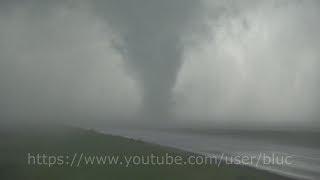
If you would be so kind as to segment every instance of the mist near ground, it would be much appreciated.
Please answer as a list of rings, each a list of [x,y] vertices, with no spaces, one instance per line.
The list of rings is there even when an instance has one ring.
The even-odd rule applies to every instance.
[[[110,123],[148,125],[168,125],[203,126],[258,127],[273,126],[320,127],[320,50],[320,22],[320,3],[316,1],[222,1],[202,0],[198,1],[180,0],[138,0],[47,1],[34,0],[26,2],[12,1],[0,1],[0,121],[13,122],[58,122],[79,125],[93,126]]]

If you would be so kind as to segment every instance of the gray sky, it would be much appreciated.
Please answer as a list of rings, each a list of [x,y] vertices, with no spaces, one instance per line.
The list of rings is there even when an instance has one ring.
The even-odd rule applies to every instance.
[[[320,3],[316,1],[221,1],[203,0],[199,1],[187,0],[145,0],[43,1],[32,0],[27,2],[11,1],[0,1],[0,111],[1,119],[12,121],[69,121],[77,123],[81,122],[108,121],[113,118],[124,122],[141,120],[150,123],[168,123],[173,122],[199,124],[203,123],[222,124],[234,123],[269,124],[319,124],[320,91],[320,22]]]

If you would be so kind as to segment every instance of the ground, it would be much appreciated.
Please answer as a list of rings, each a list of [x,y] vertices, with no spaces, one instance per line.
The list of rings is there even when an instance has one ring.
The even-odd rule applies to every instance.
[[[195,179],[202,180],[212,180],[216,179],[223,180],[268,180],[287,179],[287,178],[251,168],[242,166],[221,165],[219,168],[215,165],[143,165],[126,167],[123,165],[86,165],[80,164],[79,167],[71,167],[70,164],[73,154],[77,152],[78,158],[82,152],[84,155],[114,155],[120,157],[134,155],[148,155],[152,154],[162,156],[169,154],[173,156],[178,155],[184,157],[192,155],[191,153],[183,152],[178,150],[160,146],[126,138],[102,134],[91,130],[85,130],[77,128],[64,126],[35,126],[31,127],[9,128],[0,128],[0,180],[10,180],[21,179],[25,180],[32,179],[46,180],[53,179],[75,179],[79,180],[84,179],[102,179],[127,180],[137,179],[141,180],[145,179],[160,180],[169,179],[180,180],[191,180]],[[66,156],[70,155],[67,165],[65,160],[64,165],[58,164],[48,167],[48,165],[34,165],[32,159],[28,162],[28,152],[32,155],[41,154],[53,155],[57,156],[62,155]]]

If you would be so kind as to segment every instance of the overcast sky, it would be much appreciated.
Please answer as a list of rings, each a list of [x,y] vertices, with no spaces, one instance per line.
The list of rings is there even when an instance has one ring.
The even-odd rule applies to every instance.
[[[3,121],[69,121],[73,123],[117,120],[125,123],[129,121],[164,123],[174,122],[199,124],[204,123],[221,124],[236,123],[269,124],[289,124],[296,123],[313,125],[320,124],[320,20],[320,1],[289,1],[281,0],[269,1],[157,0],[115,0],[43,1],[39,0],[21,1],[0,1],[0,116]]]

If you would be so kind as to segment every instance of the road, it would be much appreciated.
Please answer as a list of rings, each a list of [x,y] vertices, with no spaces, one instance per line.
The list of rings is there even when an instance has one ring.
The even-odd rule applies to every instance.
[[[225,133],[219,134],[211,134],[198,132],[174,131],[137,129],[105,128],[98,131],[108,134],[112,134],[134,139],[138,139],[143,141],[176,148],[209,156],[222,156],[226,161],[230,161],[237,156],[258,157],[253,159],[253,162],[248,164],[247,165],[266,170],[298,179],[320,179],[320,148],[316,146],[315,147],[292,143],[294,140],[290,139],[290,144],[270,141],[262,138],[249,137],[244,135],[238,134],[237,135]],[[274,160],[279,160],[275,163],[265,163],[271,161],[266,160],[266,156]],[[283,161],[287,157],[288,162]]]

